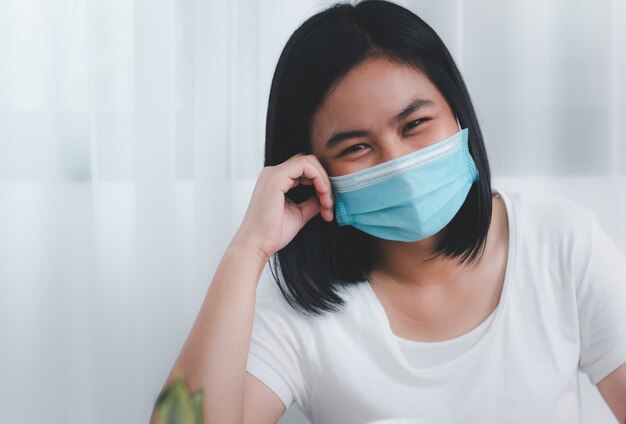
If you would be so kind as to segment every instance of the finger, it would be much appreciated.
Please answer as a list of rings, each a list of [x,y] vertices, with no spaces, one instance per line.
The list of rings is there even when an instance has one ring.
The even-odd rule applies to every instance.
[[[302,184],[305,181],[311,181],[316,191],[316,195],[319,199],[320,203],[321,213],[325,220],[329,222],[333,220],[333,211],[331,195],[332,189],[324,179],[325,172],[314,165],[311,161],[301,157],[300,159],[280,164],[281,172],[286,172],[291,179],[299,179]],[[288,186],[291,186],[291,181]]]
[[[304,157],[311,162],[320,172],[323,177],[326,184],[329,188],[328,193],[322,198],[321,202],[323,206],[332,210],[333,204],[332,188],[329,177],[326,171],[315,155],[309,154]]]
[[[297,179],[301,181],[305,179],[305,178],[311,180],[320,198],[322,198],[324,194],[330,191],[330,188],[325,181],[322,174],[317,167],[312,164],[311,161],[301,158],[297,160],[286,162],[278,166],[283,170],[288,180],[283,183],[284,189],[292,186],[293,180]]]
[[[309,178],[304,177],[300,177],[298,180],[300,184],[307,185],[312,185],[314,184],[314,180]]]
[[[302,152],[299,152],[288,158],[285,162],[290,161],[291,161],[297,158],[306,155]]]
[[[315,155],[311,154],[304,156],[306,160],[310,161],[320,172],[321,175],[323,176],[324,180],[329,187],[331,186],[329,177],[325,169],[319,161]]]
[[[311,196],[306,200],[297,205],[300,210],[302,218],[302,225],[306,224],[310,219],[320,213],[321,207],[319,200],[316,196]]]
[[[332,207],[332,202],[330,207],[326,207],[322,206],[321,201],[320,202],[321,215],[324,219],[330,222],[333,220],[333,215],[334,211]],[[301,177],[298,179],[294,180],[290,190],[296,187],[301,184],[302,185],[309,186],[314,184],[314,180],[305,177]],[[316,198],[318,196],[311,196]],[[328,200],[325,201],[328,202]]]

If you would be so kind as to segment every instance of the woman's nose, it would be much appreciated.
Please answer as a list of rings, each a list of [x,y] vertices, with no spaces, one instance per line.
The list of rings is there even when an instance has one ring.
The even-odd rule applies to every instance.
[[[379,143],[380,147],[380,155],[378,159],[380,164],[382,163],[390,161],[406,155],[413,152],[414,148],[409,144],[405,142],[401,139],[396,137],[397,138],[390,138],[386,140],[383,140]]]

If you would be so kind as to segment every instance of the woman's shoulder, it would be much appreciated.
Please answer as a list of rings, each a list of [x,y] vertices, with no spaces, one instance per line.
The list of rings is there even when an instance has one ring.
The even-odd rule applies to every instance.
[[[306,312],[290,296],[290,302],[285,296],[283,289],[289,295],[287,287],[282,280],[281,283],[283,290],[279,286],[279,281],[281,277],[280,270],[273,271],[268,262],[264,268],[257,286],[255,307],[257,313],[272,314],[275,319],[287,320],[296,325],[303,325],[310,326],[329,319],[328,317],[340,315],[340,312],[334,313],[330,312],[321,315],[317,315]],[[337,294],[345,301],[347,306],[355,296],[356,287],[352,289],[349,288],[337,287]],[[347,308],[344,307],[340,310],[344,313]]]
[[[595,225],[595,215],[591,210],[577,202],[564,196],[554,195],[530,191],[511,191],[507,193],[515,218],[514,242],[518,252],[524,252],[520,257],[519,261],[528,261],[519,269],[526,269],[543,270],[558,267],[564,275],[578,275],[582,272],[581,268],[588,260],[590,247],[592,243]]]
[[[366,280],[358,283],[337,286],[335,292],[344,302],[334,311],[322,311],[318,314],[306,312],[292,299],[293,305],[288,301],[282,292],[268,265],[266,265],[257,288],[255,308],[255,315],[257,319],[287,326],[299,333],[313,334],[321,331],[334,334],[343,334],[363,325],[363,316],[371,315],[371,302],[368,295]]]
[[[544,193],[528,190],[523,191],[509,190],[497,190],[507,196],[520,227],[530,227],[539,229],[543,231],[582,230],[586,228],[590,229],[594,215],[593,211],[579,203],[564,196]]]
[[[264,268],[257,286],[256,295],[256,305],[257,310],[271,310],[274,314],[279,315],[285,318],[296,320],[299,316],[296,312],[290,305],[280,289],[275,276],[268,262]]]

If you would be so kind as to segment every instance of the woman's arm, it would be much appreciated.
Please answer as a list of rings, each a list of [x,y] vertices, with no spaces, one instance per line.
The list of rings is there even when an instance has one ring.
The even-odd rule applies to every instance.
[[[203,388],[203,407],[205,423],[242,423],[245,372],[252,329],[257,284],[267,260],[263,253],[253,247],[240,243],[231,243],[220,262],[195,322],[169,376],[162,390],[166,390],[175,378],[180,377],[184,379],[192,392]],[[150,423],[157,423],[154,410]]]
[[[163,391],[178,377],[185,380],[191,393],[203,389],[203,405],[205,424],[242,424],[244,407],[248,416],[251,409],[270,408],[266,416],[268,421],[278,413],[284,412],[284,404],[266,388],[262,388],[246,371],[253,326],[257,286],[264,268],[271,255],[284,247],[312,217],[322,212],[326,220],[332,221],[332,198],[330,182],[322,166],[313,155],[299,153],[281,164],[264,168],[260,173],[242,224],[227,249],[219,264],[195,322],[179,356],[164,386]],[[317,194],[298,204],[287,200],[285,193],[300,184],[314,185]],[[156,415],[154,410],[150,422],[157,424]],[[271,403],[263,405],[261,401]]]
[[[626,424],[626,363],[620,366],[597,384],[596,386],[611,410],[620,423]]]

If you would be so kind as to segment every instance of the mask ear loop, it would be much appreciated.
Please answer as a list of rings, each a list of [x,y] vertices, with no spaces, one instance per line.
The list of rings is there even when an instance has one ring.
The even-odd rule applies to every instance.
[[[459,121],[458,116],[456,118],[457,124],[459,128],[459,131],[463,130],[462,129]]]

